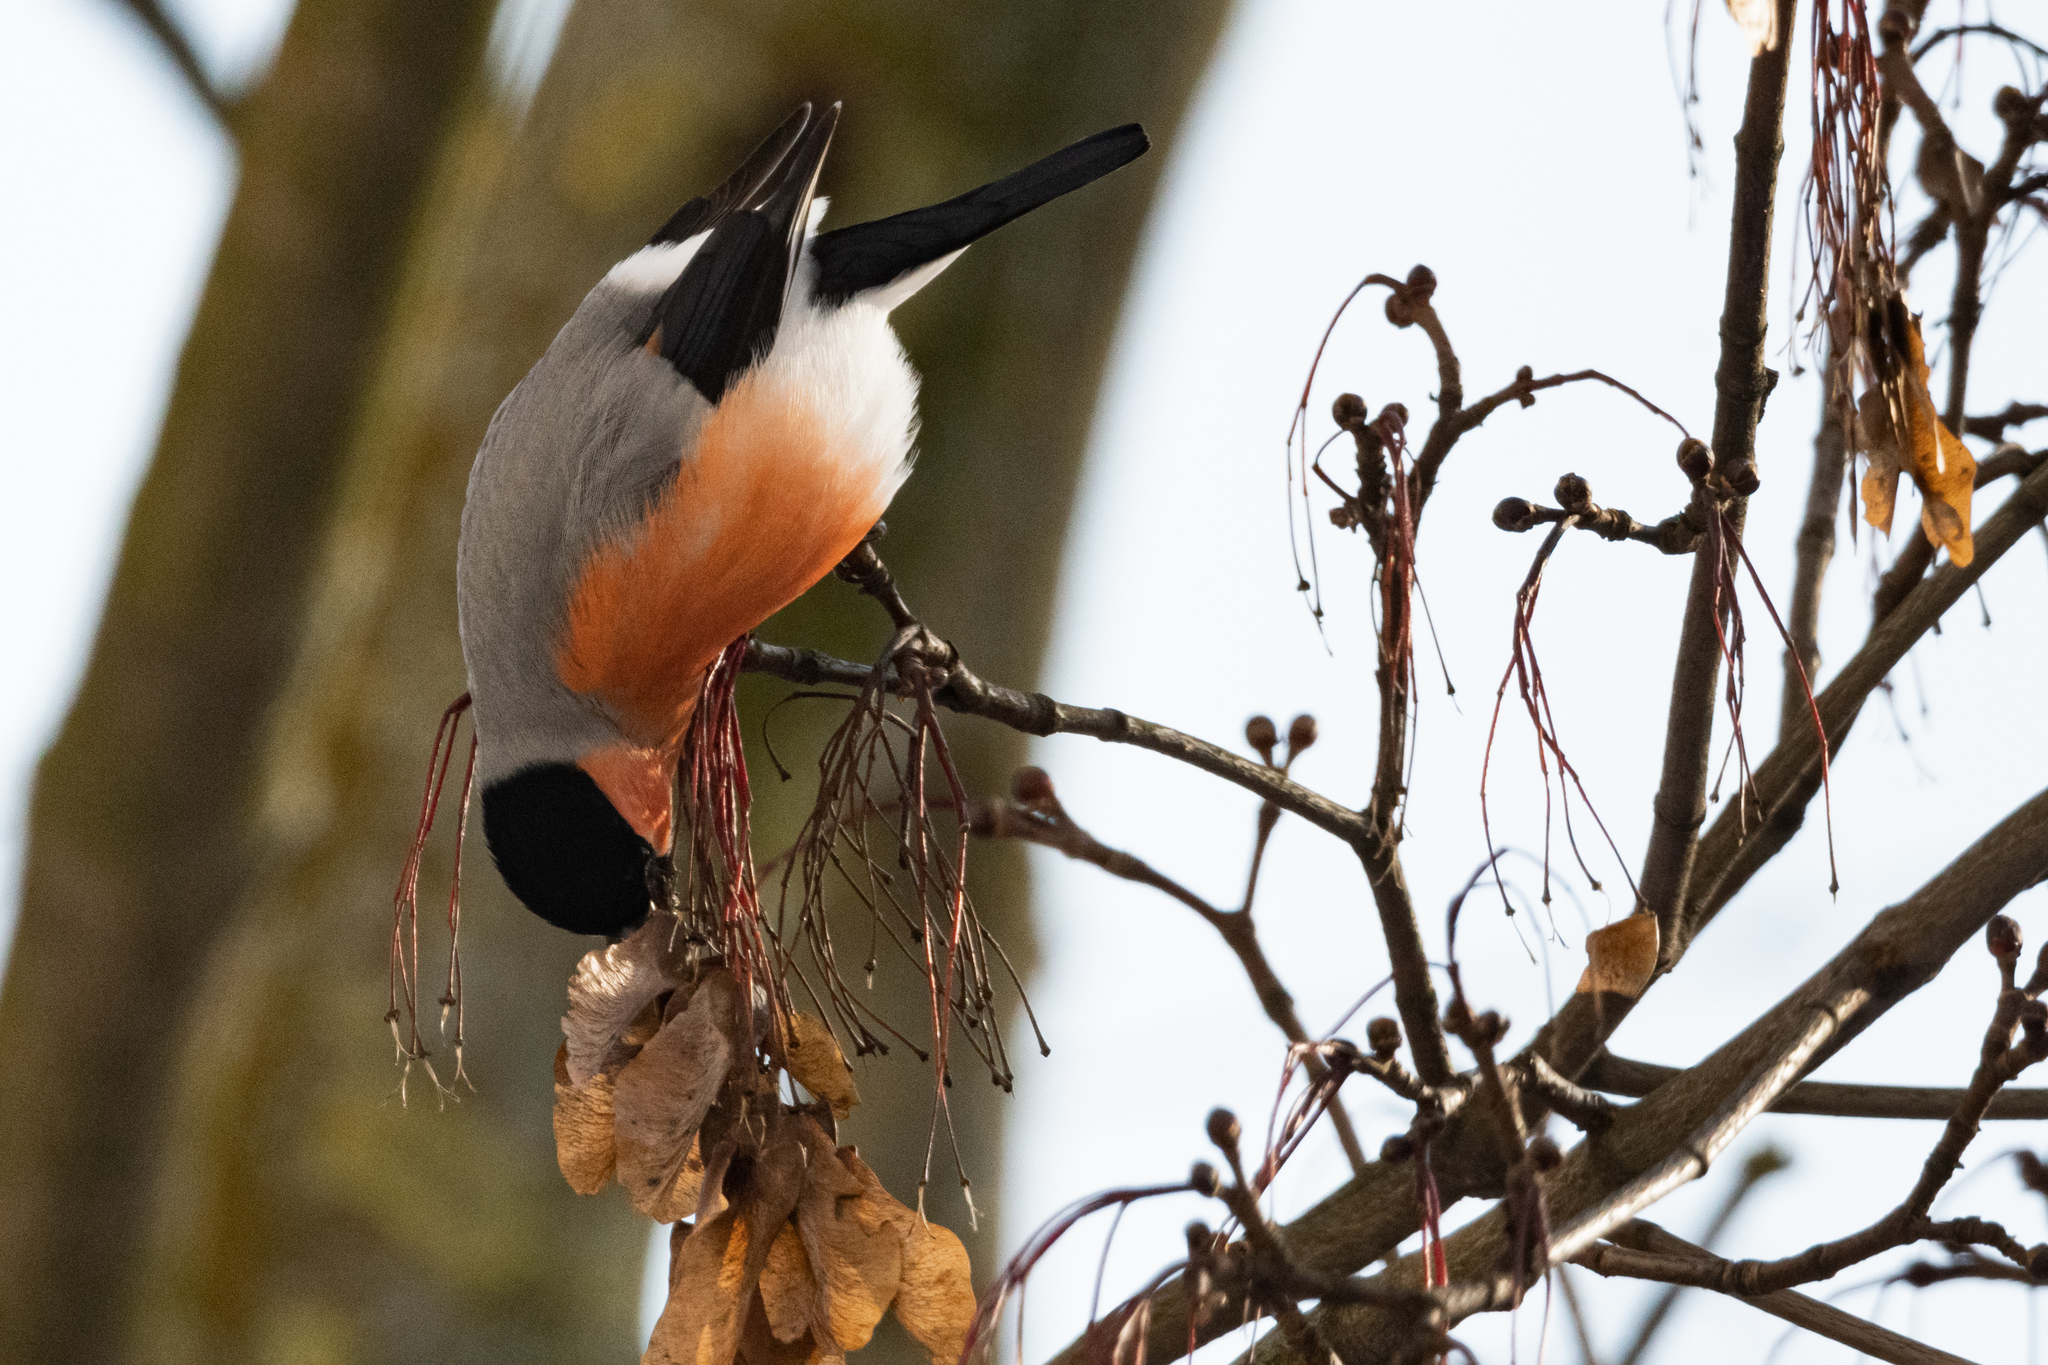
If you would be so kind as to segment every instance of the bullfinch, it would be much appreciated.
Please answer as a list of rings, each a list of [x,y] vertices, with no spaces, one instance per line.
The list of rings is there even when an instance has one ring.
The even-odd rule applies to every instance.
[[[860,543],[911,470],[918,380],[889,324],[889,314],[984,234],[1142,155],[1149,142],[1137,124],[1102,132],[957,199],[825,233],[817,182],[840,112],[799,109],[714,191],[685,205],[595,286],[491,421],[469,478],[458,553],[459,628],[473,705],[484,835],[507,885],[537,915],[573,933],[619,935],[646,918],[671,841],[675,771],[704,677],[726,647],[801,594]]]

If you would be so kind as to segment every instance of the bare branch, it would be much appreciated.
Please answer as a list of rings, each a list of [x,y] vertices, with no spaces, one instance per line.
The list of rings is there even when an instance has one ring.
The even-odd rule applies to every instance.
[[[1021,839],[1054,849],[1069,857],[1098,867],[1114,876],[1157,889],[1189,908],[1218,932],[1238,960],[1267,1016],[1292,1043],[1303,1049],[1303,1065],[1315,1082],[1324,1082],[1329,1074],[1296,1010],[1295,1003],[1267,959],[1248,909],[1224,911],[1130,853],[1105,846],[1067,814],[1042,771],[1021,769],[1019,798],[1034,797],[1023,805],[999,798],[979,804],[970,814],[970,826],[978,837]],[[1327,1111],[1355,1174],[1369,1164],[1351,1121],[1341,1105],[1333,1102]],[[1032,790],[1020,790],[1029,781]]]
[[[1915,64],[1943,41],[1969,34],[1980,33],[1997,37],[2015,46],[2025,48],[2042,57],[2048,57],[2048,50],[2018,34],[1992,22],[1951,26],[1935,31],[1912,50],[1911,57]]]
[[[1973,1365],[1964,1358],[1933,1348],[1808,1297],[1788,1290],[1756,1297],[1730,1296],[1825,1338],[1848,1345],[1869,1356],[1898,1365]],[[1597,1246],[1575,1258],[1573,1262],[1604,1276],[1644,1279],[1676,1284],[1691,1284],[1701,1251],[1650,1223],[1638,1220],[1616,1233],[1635,1243],[1671,1249],[1658,1251],[1611,1245]]]
[[[1739,1178],[1727,1193],[1702,1236],[1702,1252],[1715,1245],[1736,1213],[1761,1181],[1786,1168],[1788,1160],[1776,1146],[1766,1145],[1756,1151],[1745,1161]],[[1635,1340],[1619,1365],[1637,1365],[1643,1359],[1676,1302],[1680,1286],[1673,1286],[1660,1295],[1643,1320]]]
[[[2000,413],[1968,418],[1964,424],[1963,433],[1994,441],[2004,441],[2007,427],[2025,424],[2048,416],[2048,404],[2026,403],[2013,401]]]
[[[1814,444],[1814,462],[1803,520],[1796,539],[1793,588],[1786,626],[1793,644],[1786,650],[1778,741],[1811,724],[1806,690],[1818,676],[1821,659],[1818,644],[1820,605],[1826,572],[1834,554],[1836,516],[1850,455],[1843,420],[1850,376],[1847,356],[1838,357],[1831,347],[1824,369],[1821,423]]]
[[[1753,489],[1756,429],[1774,376],[1765,366],[1771,224],[1787,91],[1790,43],[1782,42],[1752,59],[1743,123],[1736,139],[1735,185],[1712,443],[1717,471],[1741,494]],[[1674,964],[1703,820],[1720,669],[1718,567],[1712,555],[1696,555],[1677,650],[1659,789],[1652,804],[1653,826],[1638,888],[1663,930],[1662,968]],[[1797,6],[1790,0],[1778,0],[1778,32],[1790,34]],[[1740,538],[1747,502],[1739,496],[1726,513],[1731,531]]]
[[[2048,875],[2048,792],[2043,792],[2010,815],[1904,902],[1883,912],[1813,977],[1702,1062],[1621,1115],[1605,1136],[1576,1147],[1544,1185],[1553,1217],[1552,1261],[1575,1254],[1628,1221],[1637,1210],[1691,1179],[1802,1074],[1822,1062],[1925,982],[2011,898]],[[1448,1320],[1508,1305],[1514,1297],[1511,1278],[1500,1271],[1511,1246],[1504,1211],[1498,1208],[1446,1238],[1452,1284],[1438,1293]],[[1342,1306],[1318,1309],[1324,1336],[1347,1362],[1385,1359],[1396,1351],[1405,1326],[1386,1315]],[[1420,1285],[1423,1265],[1410,1255],[1373,1281],[1391,1286]]]
[[[234,103],[214,84],[182,30],[157,0],[119,0],[120,4],[136,17],[156,39],[191,92],[230,136],[234,135]]]
[[[1527,1053],[1512,1063],[1521,1085],[1541,1099],[1546,1107],[1586,1133],[1596,1135],[1609,1129],[1619,1111],[1618,1107],[1594,1090],[1584,1088],[1560,1075],[1537,1053]]]
[[[1240,786],[1354,846],[1373,840],[1372,828],[1364,816],[1302,786],[1267,767],[1182,732],[1117,711],[1068,706],[1040,693],[1028,693],[986,682],[973,673],[947,644],[933,641],[934,652],[949,663],[940,670],[946,682],[933,693],[936,704],[958,713],[983,717],[1031,735],[1075,734],[1138,747],[1173,758]],[[770,675],[799,685],[840,685],[858,689],[868,684],[873,669],[812,650],[774,645],[756,639],[749,644],[742,670]],[[892,696],[909,694],[901,679],[892,675],[883,683]]]
[[[2036,467],[1995,514],[1981,524],[1974,535],[1976,554],[1969,566],[1943,565],[1874,626],[1863,645],[1816,699],[1831,751],[1838,753],[1865,700],[1918,639],[2030,529],[2048,515],[2048,461]],[[1811,726],[1793,731],[1755,768],[1749,803],[1733,802],[1702,839],[1685,917],[1685,939],[1697,934],[1760,867],[1784,847],[1802,823],[1805,806],[1820,789],[1820,748]]]
[[[1800,1081],[1771,1106],[1773,1112],[1846,1117],[1945,1120],[1955,1113],[1965,1094],[1962,1088]],[[1598,1091],[1640,1098],[1681,1073],[1680,1069],[1618,1057],[1602,1050],[1582,1076],[1583,1084]],[[2048,1089],[2006,1089],[1993,1098],[1982,1117],[1987,1120],[2048,1120]]]

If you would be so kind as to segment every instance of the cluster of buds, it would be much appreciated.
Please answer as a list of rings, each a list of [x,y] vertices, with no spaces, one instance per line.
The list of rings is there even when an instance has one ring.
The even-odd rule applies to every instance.
[[[1291,722],[1286,737],[1287,748],[1284,757],[1276,761],[1276,750],[1280,737],[1272,719],[1262,714],[1254,715],[1247,723],[1245,732],[1247,743],[1268,767],[1286,772],[1294,760],[1314,744],[1318,737],[1318,724],[1313,714],[1298,714]]]

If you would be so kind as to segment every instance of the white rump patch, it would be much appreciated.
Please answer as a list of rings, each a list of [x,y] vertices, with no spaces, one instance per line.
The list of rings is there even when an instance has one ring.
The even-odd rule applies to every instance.
[[[657,293],[665,290],[676,280],[709,235],[708,230],[678,243],[666,243],[648,246],[620,261],[605,275],[605,283],[641,292]]]
[[[810,299],[815,263],[803,256],[772,350],[756,371],[764,381],[798,391],[850,438],[855,467],[847,469],[848,478],[874,488],[879,503],[886,505],[910,473],[918,422],[916,406],[918,379],[887,320],[886,312],[869,303],[873,291],[836,308],[820,309]]]

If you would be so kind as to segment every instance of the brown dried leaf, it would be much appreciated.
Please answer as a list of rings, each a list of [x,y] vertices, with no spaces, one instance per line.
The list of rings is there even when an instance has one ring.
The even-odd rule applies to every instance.
[[[819,1019],[804,1013],[796,1013],[793,1020],[792,1035],[786,1057],[786,1067],[792,1078],[814,1096],[829,1103],[835,1119],[845,1120],[859,1102],[859,1094],[849,1067],[831,1029]]]
[[[655,1217],[657,1209],[674,1217],[691,1202],[681,1198],[697,1131],[718,1095],[737,1050],[733,1035],[738,988],[726,972],[708,973],[684,1012],[670,1021],[617,1075],[614,1098],[618,1177],[638,1210]]]
[[[1752,59],[1776,47],[1778,40],[1777,9],[1775,0],[1726,0],[1728,10],[1747,39]]]
[[[736,1352],[744,1313],[754,1297],[754,1276],[758,1275],[758,1265],[749,1274],[750,1244],[747,1227],[735,1209],[729,1209],[711,1221],[691,1228],[679,1224],[673,1234],[669,1297],[642,1358],[642,1365],[730,1365]]]
[[[727,1138],[714,1145],[705,1160],[705,1168],[700,1179],[700,1186],[695,1216],[697,1222],[702,1223],[724,1211],[729,1206],[724,1191],[725,1179],[733,1158],[737,1153],[737,1143]]]
[[[797,1224],[815,1279],[816,1324],[814,1333],[842,1352],[864,1347],[898,1291],[902,1271],[903,1245],[916,1217],[890,1195],[851,1148],[836,1149],[815,1122],[805,1117],[808,1164],[805,1187],[796,1209]]]
[[[1931,402],[1926,414],[1931,431],[1916,429],[1916,457],[1915,480],[1922,490],[1922,529],[1930,544],[1948,550],[1951,564],[1967,567],[1975,556],[1971,525],[1971,505],[1977,466],[1969,450],[1932,412]]]
[[[675,922],[668,916],[656,915],[623,941],[587,954],[580,960],[568,984],[569,1008],[561,1023],[568,1045],[567,1061],[572,1084],[581,1085],[604,1068],[610,1051],[654,997],[681,984],[683,961],[670,945]]]
[[[1872,384],[1858,402],[1858,426],[1870,461],[1860,488],[1866,521],[1888,536],[1894,515],[1897,483],[1903,468],[1888,405],[1880,386]]]
[[[705,1170],[699,1138],[692,1136],[682,1167],[671,1175],[655,1190],[642,1199],[633,1201],[637,1210],[657,1223],[674,1223],[691,1218],[698,1210]]]
[[[743,1365],[815,1365],[824,1358],[824,1353],[806,1331],[789,1342],[783,1342],[772,1332],[762,1296],[757,1295],[752,1305],[739,1341],[738,1356]]]
[[[1967,447],[1941,422],[1926,383],[1929,376],[1918,319],[1905,318],[1899,348],[1889,350],[1885,359],[1891,372],[1886,381],[1870,386],[1858,403],[1858,417],[1871,463],[1862,486],[1867,522],[1889,534],[1893,517],[1897,478],[1902,471],[1911,475],[1922,496],[1922,529],[1930,544],[1948,550],[1951,562],[1964,567],[1972,561],[1971,506],[1977,465]],[[1901,418],[1907,439],[1898,438]]]
[[[733,1199],[754,1227],[779,1229],[794,1214],[806,1179],[807,1155],[800,1124],[816,1125],[802,1116],[777,1115],[771,1122],[767,1138]],[[760,1253],[765,1260],[768,1247],[764,1243]]]
[[[555,1067],[553,1126],[560,1170],[574,1191],[582,1195],[596,1194],[611,1179],[615,1166],[613,1080],[601,1074],[593,1077],[588,1084],[579,1087],[569,1082],[565,1044],[558,1049]]]
[[[902,1281],[893,1304],[896,1318],[927,1351],[933,1365],[954,1365],[962,1353],[977,1308],[968,1256],[959,1238],[944,1226],[927,1222],[915,1222],[904,1242]]]
[[[796,1226],[784,1224],[770,1245],[760,1281],[760,1297],[768,1326],[776,1341],[783,1343],[795,1342],[810,1330],[815,1302],[811,1265]]]
[[[795,1207],[804,1178],[804,1147],[799,1133],[780,1119],[772,1121],[764,1146],[742,1178],[731,1207],[698,1225],[678,1243],[674,1238],[669,1297],[642,1365],[730,1365],[738,1348],[743,1324],[760,1300],[759,1287],[773,1244]]]
[[[1614,993],[1634,999],[1639,997],[1655,971],[1659,945],[1657,920],[1652,914],[1637,913],[1588,934],[1586,944],[1589,962],[1576,989],[1578,993]]]

